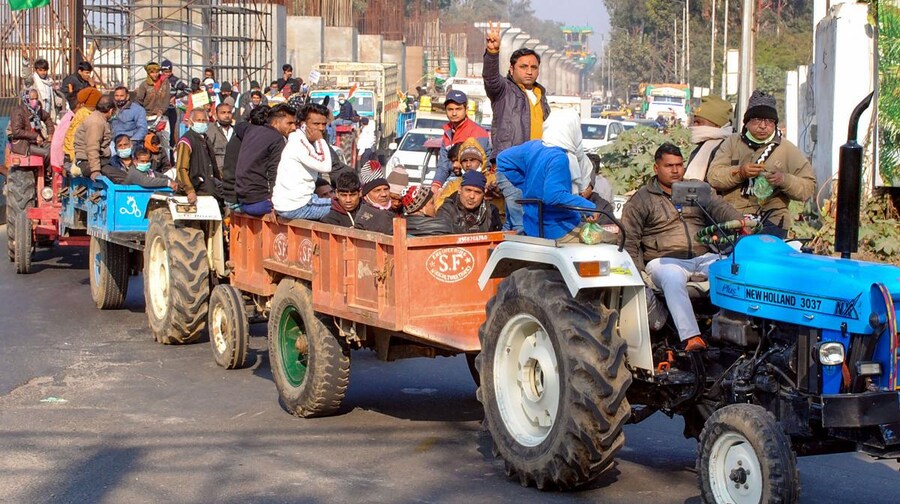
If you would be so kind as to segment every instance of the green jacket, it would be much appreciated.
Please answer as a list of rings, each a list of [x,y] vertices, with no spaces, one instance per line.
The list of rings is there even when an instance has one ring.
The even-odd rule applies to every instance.
[[[761,207],[754,195],[743,196],[741,191],[747,181],[739,174],[739,168],[747,163],[755,163],[766,147],[753,150],[743,141],[739,132],[724,140],[711,164],[707,177],[709,184],[721,194],[725,200],[743,214],[754,214],[759,210],[765,211],[774,210],[769,218],[771,222],[785,229],[791,228],[791,221],[788,209],[789,200],[804,201],[814,196],[816,188],[816,179],[810,163],[804,155],[795,145],[783,138],[775,139],[779,144],[764,163],[767,171],[782,172],[786,175],[784,183]]]

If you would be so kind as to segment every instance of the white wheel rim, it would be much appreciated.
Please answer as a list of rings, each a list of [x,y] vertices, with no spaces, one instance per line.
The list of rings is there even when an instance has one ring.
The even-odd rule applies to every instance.
[[[167,315],[169,292],[169,268],[167,251],[161,237],[155,237],[151,245],[149,257],[149,263],[145,280],[148,284],[150,308],[157,319],[162,319]]]
[[[226,334],[228,332],[228,325],[227,318],[224,307],[220,304],[217,303],[213,308],[211,317],[212,321],[212,327],[210,328],[212,335],[212,340],[218,354],[223,354],[227,351]]]
[[[509,320],[500,333],[493,365],[493,379],[497,405],[506,429],[523,446],[537,446],[547,438],[555,423],[560,401],[560,383],[557,357],[548,333],[537,319],[527,314],[518,314]]]
[[[709,474],[710,487],[716,503],[751,504],[759,504],[762,498],[763,484],[762,472],[759,460],[750,442],[742,435],[732,432],[728,432],[717,438],[711,450],[708,468]]]

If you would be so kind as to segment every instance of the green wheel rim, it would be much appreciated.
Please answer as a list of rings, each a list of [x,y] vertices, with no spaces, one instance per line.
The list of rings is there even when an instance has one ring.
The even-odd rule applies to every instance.
[[[294,387],[299,387],[304,381],[308,366],[308,352],[302,355],[297,347],[297,340],[302,338],[308,342],[304,325],[299,311],[293,306],[289,306],[283,311],[279,325],[279,345],[282,367],[286,380]]]

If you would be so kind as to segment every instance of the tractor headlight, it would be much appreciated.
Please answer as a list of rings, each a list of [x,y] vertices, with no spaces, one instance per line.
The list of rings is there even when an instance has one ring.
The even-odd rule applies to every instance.
[[[818,350],[819,360],[822,365],[839,365],[843,363],[845,358],[845,350],[843,344],[839,342],[825,342],[820,345]]]
[[[51,187],[43,187],[41,191],[41,195],[44,200],[48,202],[52,200],[53,195],[53,191]]]

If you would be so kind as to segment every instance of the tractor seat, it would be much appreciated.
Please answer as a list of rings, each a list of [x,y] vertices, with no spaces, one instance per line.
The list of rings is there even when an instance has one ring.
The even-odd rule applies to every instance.
[[[353,131],[353,127],[350,125],[339,125],[335,127],[336,134],[337,133],[350,133]]]
[[[5,153],[7,165],[9,167],[14,167],[18,166],[25,167],[42,167],[44,164],[44,159],[42,156],[30,155],[21,155],[12,152],[7,148]]]
[[[693,299],[709,298],[710,283],[707,279],[703,281],[688,281],[687,285],[689,297]],[[645,272],[641,270],[641,276],[646,286],[652,290],[656,294],[660,297],[663,297],[663,291],[653,283],[649,275]]]

